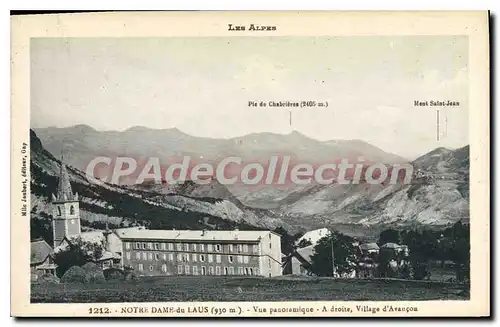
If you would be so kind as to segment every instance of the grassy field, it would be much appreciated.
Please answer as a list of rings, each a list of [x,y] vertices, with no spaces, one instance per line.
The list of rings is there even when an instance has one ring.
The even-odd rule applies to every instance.
[[[119,281],[102,284],[74,284],[32,285],[31,302],[72,303],[127,302],[199,301],[288,301],[311,300],[353,301],[368,300],[466,300],[470,298],[467,286],[433,282],[427,282],[396,280],[368,280],[354,279],[350,280],[318,279],[281,279],[225,277],[206,276],[202,277],[177,277],[142,278],[136,281],[127,282]]]

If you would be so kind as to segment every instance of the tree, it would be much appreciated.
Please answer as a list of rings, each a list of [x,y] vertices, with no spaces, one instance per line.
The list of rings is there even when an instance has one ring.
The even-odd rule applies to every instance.
[[[408,246],[410,254],[409,258],[413,272],[413,278],[419,280],[430,277],[429,264],[429,260],[436,256],[438,245],[438,233],[433,232],[423,229],[425,230],[419,231],[415,230],[402,233],[402,242]]]
[[[462,282],[470,278],[470,230],[469,225],[464,224],[460,221],[458,221],[449,229],[445,230],[445,234],[450,235],[452,241],[451,244],[450,254],[451,260],[453,260],[455,264],[456,277],[457,281]]]
[[[91,242],[82,240],[80,236],[71,240],[71,242],[65,249],[55,253],[54,257],[54,261],[57,266],[57,276],[63,276],[68,269],[74,266],[80,267],[84,265],[88,262],[94,262],[101,258],[105,248],[103,242]]]
[[[283,254],[288,255],[292,253],[295,249],[295,244],[296,240],[300,237],[300,234],[290,235],[287,230],[280,226],[275,229],[274,232],[280,235],[281,235],[281,250]]]
[[[315,252],[311,259],[311,269],[313,273],[319,276],[332,276],[332,270],[333,266],[332,259],[332,246],[333,248],[334,258],[336,272],[340,275],[350,273],[355,270],[356,264],[356,257],[357,247],[353,246],[354,240],[352,237],[348,236],[336,231],[331,231],[329,235],[320,239],[314,248]]]
[[[379,238],[378,244],[381,245],[388,243],[394,243],[399,244],[400,242],[400,232],[394,229],[390,228],[381,232]]]

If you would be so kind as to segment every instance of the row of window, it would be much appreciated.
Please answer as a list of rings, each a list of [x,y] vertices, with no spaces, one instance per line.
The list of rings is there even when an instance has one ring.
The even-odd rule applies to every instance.
[[[198,267],[199,266],[179,265],[177,267],[177,274],[182,275],[245,275],[254,276],[259,275],[259,268],[241,267],[233,267],[209,266],[208,268],[204,266]],[[174,272],[168,271],[168,267],[165,263],[160,268],[163,273],[167,274],[171,274]],[[144,271],[144,264],[138,264],[138,271]],[[155,266],[151,265],[149,267],[149,271],[152,272],[155,270]]]
[[[219,244],[199,244],[191,243],[193,244],[183,243],[164,243],[142,242],[125,242],[125,247],[127,250],[134,249],[163,250],[174,251],[174,247],[178,251],[192,251],[205,252],[205,248],[207,252],[223,252],[223,245]],[[227,247],[227,252],[231,253],[235,252],[240,253],[245,253],[254,252],[258,251],[258,245],[238,244],[229,244],[225,246]]]
[[[177,262],[206,262],[206,261],[210,263],[214,262],[221,263],[222,261],[222,255],[218,254],[217,255],[209,254],[201,254],[177,253],[176,258],[173,253],[165,253],[143,252],[135,252],[135,259],[138,260],[174,261],[174,257]],[[250,256],[242,255],[227,255],[227,259],[229,263],[237,262],[240,263],[248,264],[250,260]],[[131,252],[126,252],[126,256],[127,260],[131,260],[132,257]]]

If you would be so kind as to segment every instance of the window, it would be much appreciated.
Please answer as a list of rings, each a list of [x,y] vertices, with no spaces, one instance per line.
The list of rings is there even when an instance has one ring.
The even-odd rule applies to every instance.
[[[154,245],[154,249],[157,250],[161,249],[160,248],[160,244],[159,243],[155,243]]]
[[[136,260],[140,260],[141,257],[141,253],[140,252],[136,252]]]
[[[146,243],[142,243],[142,249],[146,249],[147,247]]]
[[[221,267],[220,266],[216,266],[216,275],[221,275]]]
[[[163,255],[163,260],[166,261],[167,261],[167,255],[165,252]]]
[[[167,249],[166,244],[167,243],[161,243],[161,248],[162,250],[166,250]]]
[[[233,244],[229,244],[228,246],[229,252],[233,252]]]
[[[152,265],[150,265],[149,268],[150,271],[153,271],[154,270],[154,266]]]
[[[169,253],[168,256],[169,261],[174,261],[174,257],[173,253]]]
[[[192,251],[197,251],[197,248],[196,244],[192,244]]]
[[[160,256],[159,253],[155,253],[154,257],[155,255],[155,260],[158,261],[160,260]]]
[[[168,243],[168,249],[169,251],[173,251],[174,247],[173,248],[173,243]]]
[[[138,269],[139,271],[143,271],[143,264],[138,264]]]
[[[229,272],[227,267],[224,267],[223,271],[225,272],[222,274],[227,275],[228,275]]]
[[[239,263],[243,263],[243,256],[239,255],[237,257],[237,262]]]
[[[210,275],[214,275],[214,267],[213,266],[209,266],[208,274]]]
[[[242,252],[243,252],[247,253],[248,251],[248,245],[247,244],[243,244],[243,247]]]
[[[142,252],[142,258],[143,260],[147,260],[147,253],[146,252]]]
[[[246,264],[250,263],[249,262],[249,256],[243,256],[243,262]]]
[[[269,246],[270,250],[272,247],[272,243],[270,241]]]
[[[135,244],[135,248],[138,249],[142,248],[140,246],[141,243],[137,242],[136,242]]]
[[[184,249],[185,251],[189,251],[189,244],[185,243],[187,244],[184,244]]]
[[[200,262],[205,262],[205,256],[206,255],[202,254],[200,256]]]
[[[181,251],[182,249],[182,244],[181,243],[177,243],[177,246],[176,247],[178,251]]]
[[[204,244],[200,244],[200,251],[204,252],[205,250],[205,245]]]
[[[221,251],[221,246],[222,245],[218,244],[216,246],[216,251],[219,252]]]
[[[213,250],[213,245],[212,244],[208,244],[207,246],[207,250],[208,252],[212,252]]]
[[[245,268],[245,275],[249,275],[249,271],[248,268]]]
[[[271,268],[271,260],[269,257],[268,262],[268,267]]]
[[[212,254],[208,254],[208,261],[209,263],[213,262],[213,255]]]
[[[206,268],[207,267],[203,266],[201,268],[201,273],[202,275],[206,275]]]
[[[192,254],[192,260],[193,262],[197,262],[197,254]]]
[[[242,246],[243,245],[239,244],[237,246],[237,251],[241,253],[242,251]]]
[[[179,265],[178,268],[178,274],[183,274],[183,266]]]
[[[229,275],[234,275],[234,267],[229,267]]]
[[[189,274],[190,272],[190,268],[187,264],[185,267],[185,274]]]
[[[70,215],[74,215],[75,214],[75,210],[73,205],[71,205],[70,208]]]
[[[177,254],[177,261],[181,262],[182,260],[182,254],[178,253],[180,254]]]
[[[153,259],[153,254],[154,253],[150,252],[148,254],[148,259],[152,261]]]
[[[130,248],[130,243],[129,242],[125,242],[125,247],[128,251]]]
[[[256,268],[254,270],[254,275],[259,275],[259,270],[260,269]]]
[[[166,264],[162,264],[161,269],[162,272],[166,273],[167,271],[167,265]]]
[[[193,266],[192,269],[193,276],[194,275],[198,275],[198,267],[197,266]]]
[[[61,216],[62,215],[61,208],[60,206],[57,206],[58,212],[58,216]]]
[[[238,275],[243,275],[243,267],[238,267]]]
[[[184,262],[189,262],[190,261],[189,258],[189,254],[184,254],[183,259]]]
[[[131,258],[131,253],[130,252],[126,252],[126,256],[127,260],[130,260]]]
[[[228,258],[229,263],[233,263],[233,256],[231,255],[229,255]]]
[[[253,268],[249,268],[250,274],[251,275],[253,276],[254,273]]]
[[[152,244],[151,242],[147,244],[149,250],[150,248],[152,251],[153,247],[153,242]]]
[[[221,263],[221,255],[216,255],[216,261],[217,263]]]

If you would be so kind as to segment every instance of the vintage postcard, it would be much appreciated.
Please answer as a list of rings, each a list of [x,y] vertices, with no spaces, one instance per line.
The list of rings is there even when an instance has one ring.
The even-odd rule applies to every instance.
[[[482,317],[490,316],[489,86],[489,12],[118,12],[13,16],[12,31],[11,312],[13,316],[130,317],[419,317],[427,316]]]

